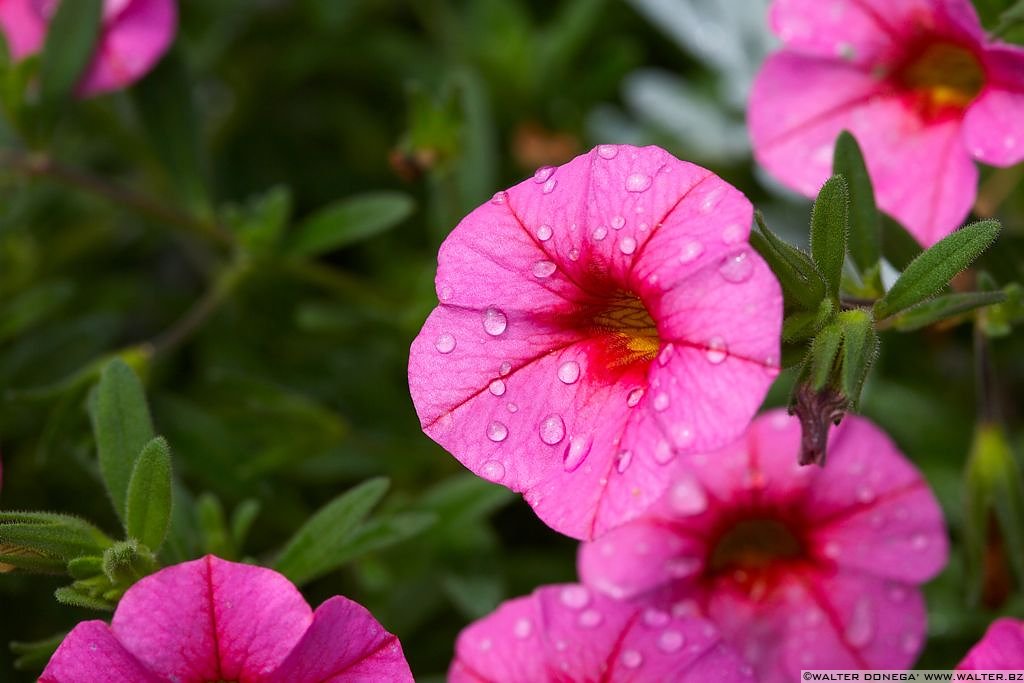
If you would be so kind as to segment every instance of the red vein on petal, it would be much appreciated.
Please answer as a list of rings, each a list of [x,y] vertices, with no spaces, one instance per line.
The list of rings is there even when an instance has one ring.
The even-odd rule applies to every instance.
[[[847,639],[843,622],[835,606],[828,597],[819,591],[816,582],[799,572],[795,572],[795,579],[803,584],[808,595],[822,610],[836,635],[838,641],[842,646],[853,657],[858,669],[870,669],[869,663],[862,656],[860,650],[854,647]]]

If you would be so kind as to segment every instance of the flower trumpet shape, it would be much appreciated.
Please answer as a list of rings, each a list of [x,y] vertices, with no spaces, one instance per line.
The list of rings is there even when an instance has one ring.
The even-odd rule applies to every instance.
[[[904,224],[923,245],[930,246],[960,226],[976,197],[978,172],[973,160],[1005,167],[1024,160],[1024,49],[987,39],[970,0],[776,0],[771,7],[771,24],[784,43],[782,49],[767,60],[756,79],[749,103],[748,118],[756,159],[784,184],[813,197],[830,172],[834,142],[841,130],[849,130],[861,144],[880,207]]]
[[[939,505],[921,475],[882,432],[862,417],[848,416],[829,438],[830,461],[826,467],[800,467],[795,458],[800,448],[800,422],[779,410],[757,417],[745,437],[718,452],[692,458],[692,471],[680,475],[661,501],[643,517],[581,547],[578,565],[583,583],[619,598],[640,600],[677,614],[699,614],[715,622],[724,637],[754,668],[761,683],[786,683],[798,679],[801,668],[902,669],[914,662],[925,636],[926,612],[918,585],[935,575],[946,562],[949,547]]]
[[[665,490],[674,464],[685,456],[723,445],[742,433],[777,373],[782,300],[776,277],[747,243],[753,208],[740,192],[703,168],[680,161],[658,148],[603,145],[559,168],[547,167],[473,211],[452,232],[440,249],[436,286],[440,301],[412,345],[409,369],[410,390],[424,431],[478,475],[521,492],[548,526],[573,537],[590,538],[639,514]]]
[[[1024,669],[1024,622],[1008,618],[1003,618],[996,621],[990,626],[985,635],[970,651],[963,661],[957,666],[958,670],[999,670],[1008,669],[1017,670]]]
[[[366,609],[343,597],[332,597],[313,612],[296,588],[285,577],[269,569],[234,563],[210,557],[172,566],[139,581],[121,599],[110,626],[100,621],[86,621],[74,628],[55,653],[40,678],[40,683],[99,683],[109,681],[128,683],[243,681],[247,683],[366,683],[370,681],[413,682],[398,639],[385,631]]]
[[[643,609],[593,593],[581,585],[544,586],[531,595],[505,602],[492,614],[470,625],[461,633],[456,646],[456,658],[449,672],[449,683],[627,683],[706,683],[755,683],[751,670],[730,648],[723,644],[716,630],[709,622],[693,617],[678,618],[657,609]]]
[[[78,96],[87,97],[128,87],[151,70],[172,43],[177,27],[177,0],[105,0],[101,28],[93,58],[85,70],[77,87]],[[0,0],[0,28],[6,39],[13,58],[19,60],[36,53],[41,49],[51,20],[61,0]]]

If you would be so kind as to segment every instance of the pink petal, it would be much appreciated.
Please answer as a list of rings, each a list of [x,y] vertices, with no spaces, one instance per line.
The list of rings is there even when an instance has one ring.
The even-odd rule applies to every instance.
[[[272,570],[228,562],[208,555],[202,559],[169,567],[139,581],[123,597],[113,618],[112,631],[124,646],[151,670],[165,678],[177,677],[181,681],[250,679],[273,669],[281,663],[300,639],[312,620],[312,612],[298,591],[286,578]]]
[[[175,0],[132,0],[126,6],[111,8],[117,10],[104,28],[97,48],[97,52],[78,86],[79,96],[88,97],[128,87],[151,70],[167,50],[173,41],[177,28],[177,5]]]
[[[986,50],[985,57],[989,81],[987,86],[966,111],[963,125],[965,144],[975,158],[985,163],[1000,166],[1009,166],[1024,160],[1024,48],[1007,45],[1002,45]]]
[[[39,679],[39,683],[95,683],[99,681],[117,681],[125,683],[157,683],[162,680],[142,666],[137,659],[122,646],[105,623],[100,621],[87,621],[79,624],[68,634],[52,657]]]
[[[894,216],[925,246],[929,246],[957,228],[967,215],[976,194],[978,173],[961,139],[959,119],[947,117],[924,123],[909,102],[886,90],[869,72],[837,61],[827,61],[784,52],[769,57],[754,83],[748,116],[756,159],[783,183],[812,197],[830,173],[835,139],[842,130],[852,131],[862,148],[880,208]]]
[[[412,396],[425,431],[477,474],[526,494],[526,499],[550,526],[571,536],[588,538],[638,515],[665,490],[667,464],[678,456],[720,445],[740,431],[761,400],[776,371],[781,310],[779,287],[765,265],[746,245],[753,209],[740,193],[701,168],[677,160],[660,149],[604,146],[557,169],[546,169],[471,213],[451,234],[440,252],[437,285],[441,306],[432,313],[411,349],[409,375]],[[609,333],[595,328],[587,313],[623,291],[639,296],[656,321],[664,349],[657,363],[618,366],[608,350]]]
[[[386,631],[367,610],[357,603],[340,596],[326,601],[315,612],[312,624],[282,664],[271,674],[260,680],[266,683],[373,683],[384,680],[395,683],[412,683],[413,678],[397,638]]]
[[[958,666],[957,670],[1011,670],[1024,668],[1024,622],[1007,618],[1003,618],[993,622],[982,639],[972,648],[964,659]]]
[[[46,25],[39,14],[31,5],[31,0],[0,0],[0,27],[6,40],[13,59],[17,61],[37,52],[42,46],[46,31]]]
[[[543,587],[530,596],[504,603],[495,613],[469,626],[460,636],[456,648],[456,659],[449,674],[450,683],[556,683],[600,680],[609,682],[642,681],[653,683],[700,681],[753,681],[736,656],[722,644],[715,629],[701,619],[679,618],[654,609],[642,610],[637,606],[596,595],[577,585]]]

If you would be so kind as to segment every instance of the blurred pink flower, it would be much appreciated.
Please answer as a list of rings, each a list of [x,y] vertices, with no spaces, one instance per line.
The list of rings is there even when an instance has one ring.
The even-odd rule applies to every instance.
[[[344,597],[332,597],[313,612],[295,587],[285,577],[269,569],[234,563],[210,557],[173,566],[141,580],[124,595],[109,626],[101,621],[85,621],[74,628],[59,647],[40,678],[40,683],[98,683],[105,680],[139,683],[166,681],[245,681],[249,683],[358,683],[383,680],[412,683],[413,679],[397,638],[386,632],[367,610]]]
[[[581,585],[569,585],[541,587],[531,595],[505,602],[493,613],[464,629],[456,643],[456,657],[449,672],[449,683],[620,683],[631,682],[656,683],[754,683],[751,669],[723,642],[710,622],[691,617],[679,618],[655,609],[643,609],[593,593]]]
[[[960,670],[1015,670],[1024,669],[1024,622],[1008,618],[1003,618],[996,621],[990,626],[985,635],[970,651],[956,669]]]
[[[158,62],[173,41],[177,24],[177,0],[105,0],[101,32],[94,57],[87,67],[77,88],[78,96],[87,97],[127,87],[142,77]],[[38,52],[44,43],[48,25],[61,0],[0,0],[0,27],[7,41],[13,58],[19,60]]]
[[[531,177],[473,211],[455,228],[440,249],[436,286],[440,302],[411,346],[409,386],[424,431],[478,475],[521,492],[543,520],[555,530],[577,538],[590,538],[639,514],[664,491],[677,456],[718,447],[738,436],[749,422],[777,372],[782,301],[777,280],[747,242],[752,218],[751,203],[737,190],[703,168],[678,160],[660,148],[604,145],[560,167],[542,167]]]
[[[725,638],[753,665],[762,683],[788,683],[798,678],[801,668],[900,669],[914,662],[925,636],[926,612],[918,585],[935,575],[947,561],[948,545],[940,507],[921,475],[881,431],[865,419],[849,415],[830,437],[828,466],[821,468],[796,465],[800,444],[800,421],[776,410],[756,419],[743,439],[715,453],[692,458],[693,471],[680,475],[661,501],[647,515],[581,547],[578,565],[583,583],[614,596],[652,603],[676,614],[699,614],[715,622]]]
[[[829,175],[834,141],[844,128],[852,132],[862,147],[880,207],[904,224],[923,245],[929,246],[957,228],[967,215],[976,196],[978,172],[973,160],[1004,167],[1024,160],[1024,49],[987,39],[970,0],[775,0],[771,9],[771,24],[784,43],[782,50],[768,58],[755,82],[749,105],[749,123],[756,159],[783,183],[811,197]]]

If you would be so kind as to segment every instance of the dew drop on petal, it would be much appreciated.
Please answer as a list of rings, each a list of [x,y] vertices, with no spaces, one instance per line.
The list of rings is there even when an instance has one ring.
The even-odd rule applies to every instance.
[[[904,651],[908,654],[913,654],[917,652],[920,647],[920,637],[916,634],[912,633],[908,633],[903,637],[902,646]]]
[[[492,395],[497,396],[501,396],[505,394],[506,390],[506,386],[504,381],[500,379],[496,379],[489,383],[489,390]]]
[[[635,407],[640,401],[644,393],[644,389],[640,388],[636,388],[631,390],[627,396],[627,405],[630,407]]]
[[[707,194],[700,206],[700,211],[703,213],[709,213],[716,208],[724,192],[724,188],[718,187]]]
[[[487,437],[494,442],[502,442],[508,437],[508,429],[506,425],[498,421],[493,421],[488,425],[487,432]]]
[[[686,475],[672,486],[669,491],[669,502],[671,507],[678,515],[691,516],[703,513],[708,508],[708,500],[705,492],[700,483],[690,476]]]
[[[553,234],[553,231],[551,227],[547,225],[541,225],[537,230],[536,234],[538,239],[543,242],[550,240]]]
[[[516,413],[519,409],[517,404],[513,402],[511,402],[507,405],[507,409],[509,413]]]
[[[620,658],[624,667],[628,669],[638,669],[643,663],[643,656],[639,651],[628,649],[623,651]]]
[[[720,364],[726,359],[728,351],[726,343],[721,337],[714,337],[708,341],[705,353],[708,362],[715,364]]]
[[[684,245],[680,253],[679,259],[681,263],[686,264],[691,263],[701,256],[704,251],[704,246],[699,241],[691,241]]]
[[[486,479],[493,482],[499,482],[505,475],[505,468],[500,462],[493,460],[485,462],[481,469],[481,475]]]
[[[616,471],[621,474],[627,470],[632,461],[632,452],[628,450],[624,450],[618,454],[616,461]]]
[[[608,232],[606,226],[599,226],[593,230],[592,236],[595,241],[602,241],[607,236]]]
[[[926,535],[922,534],[915,534],[911,540],[911,547],[915,550],[923,550],[927,547],[928,543],[928,539]]]
[[[869,644],[874,635],[873,616],[870,602],[863,597],[855,605],[845,631],[846,640],[855,648],[862,648]]]
[[[508,193],[505,191],[499,191],[494,194],[491,199],[492,204],[500,205],[505,203],[508,198]]]
[[[668,408],[670,403],[670,398],[668,394],[664,392],[660,392],[653,398],[652,405],[655,411],[662,412]]]
[[[450,334],[445,333],[438,337],[435,343],[435,347],[441,354],[447,354],[453,351],[456,346],[456,339]]]
[[[616,215],[611,219],[610,223],[611,227],[615,230],[620,230],[624,227],[625,223],[625,219],[620,215]]]
[[[541,440],[548,445],[555,445],[562,441],[565,435],[565,426],[562,417],[556,414],[552,414],[544,418],[540,425],[539,432]]]
[[[606,144],[597,146],[597,153],[601,158],[608,159],[612,159],[618,155],[618,146]]]
[[[699,558],[686,556],[682,556],[669,559],[665,565],[665,570],[672,578],[686,578],[694,575],[700,570],[702,563]]]
[[[647,607],[642,614],[643,621],[648,627],[656,628],[667,625],[671,618],[667,612],[651,607]]]
[[[554,190],[557,185],[557,181],[555,178],[551,178],[546,181],[542,187],[542,194],[550,194]]]
[[[675,441],[678,448],[686,448],[694,441],[695,437],[694,431],[689,425],[678,423],[671,428],[671,436]]]
[[[505,332],[507,328],[507,319],[505,314],[499,309],[493,307],[489,307],[483,312],[482,320],[484,329],[490,336],[498,336]]]
[[[492,640],[488,638],[484,638],[479,642],[479,646],[480,650],[484,651],[488,651],[492,648],[493,644]]]
[[[889,599],[895,603],[903,603],[906,599],[908,595],[907,589],[903,586],[898,584],[890,587],[887,593]]]
[[[540,166],[535,172],[533,178],[536,183],[543,183],[550,179],[555,172],[556,168],[552,166]]]
[[[675,451],[670,443],[666,440],[662,439],[656,444],[654,452],[654,458],[657,463],[663,465],[667,464],[673,460],[675,456]]]
[[[589,590],[585,586],[579,585],[570,585],[562,588],[560,592],[560,600],[563,605],[571,609],[578,610],[583,608],[589,603],[591,598]]]
[[[668,364],[674,352],[674,346],[672,343],[668,343],[661,349],[657,358],[659,364],[663,367]]]
[[[869,485],[862,485],[857,488],[856,494],[859,501],[865,504],[871,503],[875,498],[875,492]]]
[[[625,255],[630,255],[635,252],[637,245],[636,240],[633,238],[628,236],[619,241],[619,250]]]
[[[569,259],[574,262],[578,260],[580,256],[580,251],[576,248],[572,248],[568,253]]]
[[[443,302],[449,301],[453,295],[453,291],[452,286],[444,285],[439,288],[439,300]]]
[[[823,548],[823,553],[827,558],[835,559],[839,557],[841,553],[841,549],[839,545],[835,541],[830,541],[825,544]]]
[[[724,229],[721,235],[722,242],[729,245],[738,243],[743,238],[743,227],[737,224],[731,224]]]
[[[590,436],[585,437],[579,435],[571,437],[563,458],[563,467],[566,472],[572,472],[579,468],[588,456],[593,444],[593,440]]]
[[[625,185],[626,190],[630,192],[642,192],[648,189],[652,183],[651,177],[645,174],[639,173],[633,173],[627,177]]]
[[[754,269],[754,261],[747,250],[742,251],[723,257],[719,265],[719,273],[726,281],[736,284],[746,282],[752,277]]]
[[[570,360],[562,363],[557,372],[558,378],[565,384],[570,385],[576,382],[580,376],[580,367],[578,363]]]
[[[603,615],[595,609],[587,609],[581,613],[578,619],[578,623],[581,627],[588,628],[593,628],[599,626],[603,620]]]
[[[677,651],[683,646],[685,639],[681,632],[674,630],[666,630],[658,637],[657,645],[660,650],[666,653],[672,653]]]
[[[534,263],[532,267],[532,271],[534,276],[540,279],[546,278],[552,275],[557,268],[556,264],[554,262],[547,260],[542,260]]]
[[[530,620],[525,618],[520,618],[515,623],[513,628],[514,634],[518,639],[528,639],[532,632],[532,624]]]
[[[499,370],[499,374],[502,376],[507,376],[511,371],[512,367],[510,362],[506,361],[500,365]]]

